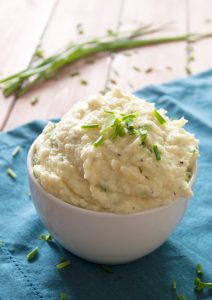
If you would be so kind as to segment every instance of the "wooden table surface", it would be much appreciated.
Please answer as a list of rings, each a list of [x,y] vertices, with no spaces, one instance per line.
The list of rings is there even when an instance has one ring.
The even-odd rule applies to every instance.
[[[80,37],[75,26],[81,22],[84,32],[83,36],[96,36],[104,34],[108,28],[113,30],[131,28],[136,26],[139,22],[150,23],[158,25],[173,21],[172,29],[168,34],[178,34],[194,32],[212,31],[212,0],[74,0],[1,0],[0,19],[1,36],[0,41],[0,77],[7,75],[29,66],[36,48],[40,43],[46,56],[52,54],[72,40]],[[112,88],[114,79],[121,88],[132,91],[151,83],[158,83],[186,76],[186,66],[189,66],[193,73],[202,71],[212,66],[212,38],[194,44],[192,56],[196,59],[189,62],[190,54],[186,51],[188,44],[185,42],[144,48],[111,55],[105,55],[95,59],[95,64],[78,63],[59,75],[59,80],[51,80],[37,87],[21,98],[16,100],[12,96],[6,99],[0,94],[0,130],[7,130],[34,119],[44,119],[62,116],[76,101],[80,101],[108,87]],[[81,75],[74,77],[69,74],[74,70],[79,70]],[[36,96],[40,99],[34,107],[30,102]],[[82,79],[87,80],[87,85],[80,84]],[[140,68],[141,72],[135,71],[134,66]],[[148,68],[153,68],[152,72],[146,72]]]

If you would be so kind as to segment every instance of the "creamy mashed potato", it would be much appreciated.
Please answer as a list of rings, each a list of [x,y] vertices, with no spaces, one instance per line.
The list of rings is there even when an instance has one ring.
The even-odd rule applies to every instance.
[[[36,141],[33,162],[33,170],[36,177],[45,190],[62,200],[73,205],[90,210],[103,211],[118,213],[132,213],[158,207],[169,203],[178,198],[192,196],[192,190],[189,182],[195,162],[198,156],[198,143],[193,134],[188,133],[183,127],[186,122],[184,118],[177,120],[169,119],[164,109],[156,110],[154,104],[149,103],[130,94],[124,93],[118,88],[104,96],[94,96],[83,102],[76,104],[57,124],[49,123]]]

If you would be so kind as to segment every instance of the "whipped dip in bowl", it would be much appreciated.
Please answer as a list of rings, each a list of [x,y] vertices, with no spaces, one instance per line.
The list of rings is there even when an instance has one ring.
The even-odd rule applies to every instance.
[[[188,198],[192,196],[192,185],[194,180],[198,153],[198,142],[193,135],[183,128],[186,122],[184,118],[177,120],[170,120],[163,109],[157,110],[153,104],[117,89],[103,96],[97,95],[75,105],[57,124],[49,123],[31,146],[28,156],[28,167],[29,179],[33,201],[42,221],[48,229],[62,245],[73,253],[88,260],[99,263],[115,264],[128,262],[139,258],[149,253],[158,247],[166,240],[176,227],[186,210]]]

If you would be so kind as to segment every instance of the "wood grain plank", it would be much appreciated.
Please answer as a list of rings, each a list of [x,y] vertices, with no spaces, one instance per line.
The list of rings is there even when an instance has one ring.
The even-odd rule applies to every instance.
[[[17,0],[8,0],[6,1],[1,1],[0,18],[0,26],[1,30],[0,47],[1,51],[0,60],[0,77],[2,77],[18,71],[27,66],[35,50],[36,46],[48,20],[52,10],[55,4],[56,0],[27,0],[23,1]],[[13,97],[5,99],[1,93],[0,98],[0,128],[1,128],[9,111],[13,101]]]
[[[62,116],[70,107],[76,101],[85,99],[92,94],[97,93],[104,88],[108,74],[108,70],[111,60],[110,56],[103,56],[96,61],[94,66],[93,64],[78,63],[70,68],[68,67],[60,76],[61,80],[51,80],[32,91],[17,101],[4,129],[8,129],[36,118],[52,118]],[[113,0],[102,1],[96,0],[81,0],[75,1],[65,0],[61,0],[47,30],[42,42],[42,47],[46,55],[50,55],[69,42],[87,36],[96,36],[105,34],[108,28],[116,29],[118,22],[122,0],[113,1]],[[81,35],[77,34],[76,25],[81,23],[85,34]],[[35,96],[39,96],[39,102],[34,106],[30,106],[30,100]],[[75,77],[70,77],[70,73],[75,70],[79,70],[82,75]],[[88,85],[83,85],[79,82],[82,78],[88,81]]]
[[[189,32],[212,32],[212,0],[206,0],[202,1],[200,0],[188,0],[189,20]],[[194,60],[190,61],[189,68],[191,69],[192,73],[196,73],[208,69],[212,67],[212,38],[204,40],[197,43],[191,44],[193,51],[188,55],[194,58]]]
[[[148,47],[139,49],[135,51],[126,51],[132,56],[126,56],[120,53],[116,55],[113,63],[112,68],[108,82],[108,86],[112,87],[111,80],[115,79],[120,87],[132,91],[150,83],[158,83],[180,77],[185,75],[186,53],[186,43],[184,42],[172,44]],[[139,24],[140,20],[145,23],[152,23],[159,26],[166,23],[172,22],[171,29],[166,32],[154,34],[153,36],[160,36],[180,34],[186,34],[186,4],[185,0],[148,0],[150,1],[142,0],[138,1],[134,0],[126,0],[122,16],[122,29],[127,29]],[[119,71],[119,76],[115,76],[115,71]],[[134,67],[138,68],[142,71],[135,70]]]

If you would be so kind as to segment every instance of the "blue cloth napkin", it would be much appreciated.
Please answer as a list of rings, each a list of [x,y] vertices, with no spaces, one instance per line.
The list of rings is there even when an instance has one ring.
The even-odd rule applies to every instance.
[[[79,300],[139,300],[172,300],[177,299],[177,295],[184,294],[187,299],[212,299],[212,291],[205,291],[198,295],[194,292],[194,283],[195,271],[197,263],[201,263],[203,267],[203,280],[212,280],[212,199],[211,195],[212,165],[212,70],[195,76],[161,85],[152,85],[140,90],[136,94],[156,103],[158,107],[165,107],[171,117],[178,117],[185,116],[189,121],[187,129],[194,133],[200,141],[200,155],[197,182],[194,190],[195,196],[190,202],[187,212],[177,229],[163,246],[151,254],[139,260],[129,264],[111,267],[114,273],[107,273],[98,265],[87,262],[68,252],[55,242],[45,242],[38,239],[39,235],[47,232],[39,219],[28,194],[29,190],[26,172],[26,160],[27,152],[32,142],[42,130],[46,122],[42,121],[36,121],[17,128],[9,132],[0,134],[0,238],[4,244],[0,248],[0,300],[27,299],[32,300],[59,299],[62,292],[67,294],[68,299]],[[40,252],[36,259],[31,263],[26,260],[26,256],[35,246],[39,246]],[[60,262],[61,257],[71,260],[71,266],[60,270],[56,269],[56,264]],[[15,181],[7,175],[6,170],[10,166],[18,175]],[[11,153],[17,145],[21,146],[21,152],[13,158]],[[177,293],[171,291],[171,284],[174,278],[177,283]]]

